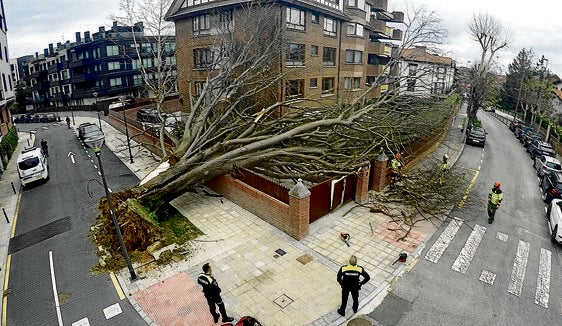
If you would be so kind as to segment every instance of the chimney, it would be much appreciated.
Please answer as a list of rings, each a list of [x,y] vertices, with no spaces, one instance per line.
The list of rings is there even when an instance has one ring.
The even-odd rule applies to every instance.
[[[46,58],[49,54],[49,50],[50,49],[46,48],[44,50],[44,55]]]
[[[77,43],[81,43],[81,34],[80,32],[76,32],[75,34],[76,40]]]
[[[90,42],[90,33],[91,32],[87,31],[85,32],[84,33],[84,41],[86,42]]]
[[[39,56],[38,52],[35,52],[35,58],[38,58]]]
[[[105,31],[105,27],[104,26],[100,26],[99,29],[99,33],[104,33]]]
[[[118,26],[118,22],[117,21],[113,21],[113,25],[112,26],[113,28],[117,28]]]
[[[57,49],[60,49],[62,45],[62,43],[61,42],[57,42]]]
[[[51,42],[49,45],[49,55],[52,55],[54,52],[53,44]]]

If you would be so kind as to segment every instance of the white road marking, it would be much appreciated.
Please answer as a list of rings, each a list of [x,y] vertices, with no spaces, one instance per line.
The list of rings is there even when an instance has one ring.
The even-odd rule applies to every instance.
[[[461,219],[453,218],[440,236],[432,246],[427,252],[425,256],[426,259],[436,264],[456,234],[463,222]]]
[[[551,251],[541,248],[539,268],[537,280],[537,285],[535,299],[536,304],[545,308],[548,308],[549,292],[550,279],[551,271]]]
[[[486,270],[482,270],[482,272],[479,278],[479,280],[487,284],[492,285],[493,285],[494,282],[496,277],[496,274],[492,272]]]
[[[89,321],[87,317],[84,318],[75,322],[70,325],[72,326],[90,326],[90,325]]]
[[[518,245],[517,252],[514,262],[511,275],[510,281],[508,285],[508,292],[517,296],[520,296],[523,282],[525,277],[526,267],[529,254],[529,250],[530,244],[526,242],[520,240]]]
[[[456,260],[455,261],[452,266],[453,270],[464,274],[467,270],[486,231],[486,228],[477,224],[476,223],[473,230]]]
[[[62,319],[62,317],[60,309],[60,304],[58,298],[58,292],[57,290],[55,277],[53,260],[52,255],[52,251],[49,251],[50,272],[51,276],[52,285],[54,296],[56,310],[58,322],[59,325],[62,326],[64,325]]]
[[[496,237],[498,239],[505,242],[508,240],[508,235],[504,233],[500,232],[497,232]]]
[[[119,303],[115,303],[115,304],[108,307],[104,309],[103,310],[106,319],[109,319],[122,313],[122,309],[120,307]]]

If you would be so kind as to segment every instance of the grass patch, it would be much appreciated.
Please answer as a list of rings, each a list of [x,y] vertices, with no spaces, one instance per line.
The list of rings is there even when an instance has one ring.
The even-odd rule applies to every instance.
[[[204,234],[175,208],[169,204],[163,204],[156,214],[158,217],[160,227],[163,246],[166,246],[174,243],[181,245]]]

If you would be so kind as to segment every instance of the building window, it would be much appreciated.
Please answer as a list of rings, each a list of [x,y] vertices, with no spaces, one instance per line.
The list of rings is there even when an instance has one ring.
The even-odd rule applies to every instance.
[[[326,47],[324,47],[323,50],[323,64],[326,66],[335,66],[336,48]]]
[[[119,55],[119,47],[116,45],[108,45],[106,48],[107,56],[114,56]],[[86,57],[88,57],[87,52],[85,56]]]
[[[108,70],[119,70],[120,68],[120,63],[118,62],[108,62]]]
[[[335,37],[336,35],[337,22],[334,20],[330,18],[324,17],[324,35],[329,36]]]
[[[411,92],[415,91],[415,89],[416,79],[412,78],[413,79],[408,79],[407,82],[407,91]]]
[[[298,98],[303,97],[304,93],[304,82],[303,78],[298,80],[291,80],[286,83],[285,88],[286,98],[290,99],[293,98]]]
[[[363,25],[355,23],[348,23],[347,28],[347,35],[354,36],[364,37],[364,30]]]
[[[109,79],[109,82],[111,87],[120,86],[122,85],[122,82],[121,77],[117,77],[119,78],[113,78]]]
[[[319,54],[319,47],[316,45],[311,45],[311,55],[314,56],[318,56]]]
[[[206,14],[207,15],[202,15],[194,17],[192,21],[193,30],[193,34],[196,35],[206,34],[210,34],[210,15]]]
[[[198,69],[210,67],[212,65],[213,61],[213,54],[210,48],[199,48],[193,50],[194,52],[194,67]]]
[[[288,7],[287,10],[286,24],[287,28],[299,30],[305,30],[305,11],[299,9]]]
[[[169,56],[165,58],[165,61],[166,65],[171,66],[176,65],[176,57],[174,56]]]
[[[328,77],[326,78],[322,78],[322,94],[334,94],[334,90],[335,78],[333,77]]]
[[[362,64],[362,51],[352,50],[346,50],[346,63]]]
[[[134,59],[131,61],[131,65],[132,69],[137,70],[135,69],[139,69],[141,68],[141,64],[139,59]]]
[[[376,83],[377,77],[378,76],[367,76],[366,79],[366,84],[367,86],[371,86]]]
[[[138,85],[142,85],[143,83],[142,75],[140,74],[136,74],[134,75],[133,76],[133,85],[138,86]]]
[[[361,78],[359,77],[345,77],[344,80],[344,89],[347,90],[357,90],[361,88]]]
[[[364,10],[365,6],[365,0],[348,0],[348,6],[351,7],[355,7],[359,9]]]
[[[316,88],[317,86],[317,78],[311,78],[310,81],[310,88]]]
[[[318,13],[312,13],[311,16],[311,22],[314,23],[318,24],[319,22],[319,18],[320,18]]]
[[[416,76],[417,74],[418,64],[414,64],[410,63],[408,66],[408,72],[409,76]]]
[[[152,58],[143,58],[142,60],[142,64],[145,68],[149,68],[154,67],[153,60]]]
[[[286,58],[285,62],[287,66],[300,66],[304,65],[304,59],[305,45],[301,44],[295,44],[289,43],[287,45]]]

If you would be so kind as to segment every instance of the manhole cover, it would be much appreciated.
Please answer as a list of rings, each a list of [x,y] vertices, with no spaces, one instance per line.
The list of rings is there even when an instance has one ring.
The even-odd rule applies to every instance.
[[[280,256],[282,256],[286,254],[286,253],[285,251],[281,249],[278,249],[274,251]]]
[[[273,302],[282,308],[284,308],[294,301],[292,299],[283,293],[282,295],[275,299]]]

